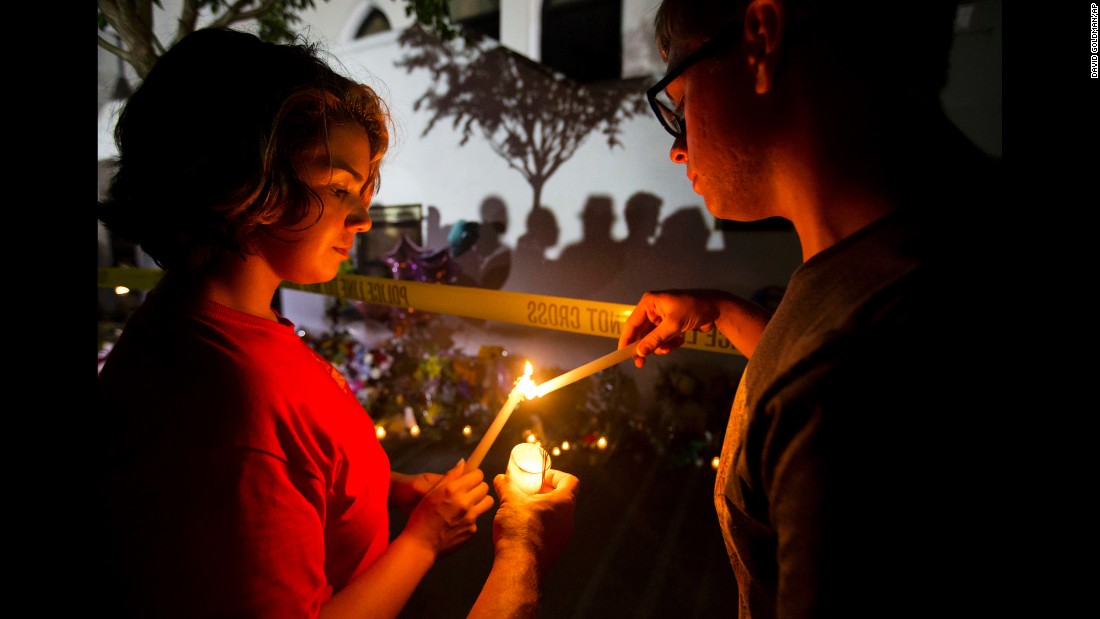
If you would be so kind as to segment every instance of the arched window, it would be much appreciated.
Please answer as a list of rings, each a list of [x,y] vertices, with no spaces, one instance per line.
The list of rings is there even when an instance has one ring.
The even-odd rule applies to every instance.
[[[388,18],[382,12],[377,9],[372,9],[363,21],[357,30],[355,36],[356,39],[380,32],[388,31],[392,28]]]

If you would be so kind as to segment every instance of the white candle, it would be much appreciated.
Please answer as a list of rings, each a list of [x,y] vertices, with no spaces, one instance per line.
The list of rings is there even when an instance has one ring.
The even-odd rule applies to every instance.
[[[537,397],[542,397],[548,393],[615,365],[633,356],[637,345],[637,342],[615,351],[568,372],[550,380],[538,386],[536,392]]]
[[[531,364],[527,361],[524,376],[520,378],[497,415],[471,455],[464,468],[464,472],[469,472],[478,468],[492,444],[500,432],[504,424],[520,401],[525,397],[534,397],[534,383],[530,378],[533,370]]]
[[[531,443],[520,443],[513,448],[506,471],[506,476],[517,484],[523,492],[529,495],[537,494],[542,487],[546,471],[550,468],[550,456],[540,445]]]

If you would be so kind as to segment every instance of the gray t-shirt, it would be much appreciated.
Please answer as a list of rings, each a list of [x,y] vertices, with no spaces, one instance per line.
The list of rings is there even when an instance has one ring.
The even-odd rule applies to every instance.
[[[793,273],[784,296],[743,373],[726,431],[715,488],[715,503],[723,536],[738,583],[741,619],[775,617],[826,617],[899,616],[897,610],[935,610],[944,590],[955,586],[964,569],[943,557],[961,558],[955,546],[969,537],[968,520],[979,512],[973,486],[984,473],[972,446],[984,424],[979,393],[967,390],[968,364],[979,361],[981,337],[969,342],[968,312],[956,306],[975,272],[955,230],[916,211],[898,210],[809,259]]]

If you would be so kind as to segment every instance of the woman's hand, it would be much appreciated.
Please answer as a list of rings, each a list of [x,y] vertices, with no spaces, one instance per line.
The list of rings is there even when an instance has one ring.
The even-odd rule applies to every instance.
[[[493,506],[493,499],[488,494],[488,487],[481,470],[477,469],[463,475],[464,459],[439,479],[422,498],[412,511],[402,534],[433,551],[436,556],[447,553],[469,539],[476,531],[476,519]]]
[[[427,472],[416,474],[408,474],[391,471],[389,495],[389,504],[407,515],[411,514],[423,497],[443,478],[442,474]]]

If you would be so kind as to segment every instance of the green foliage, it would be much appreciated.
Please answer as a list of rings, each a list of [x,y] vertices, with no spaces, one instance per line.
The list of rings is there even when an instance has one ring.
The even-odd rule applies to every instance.
[[[297,34],[295,26],[301,22],[298,12],[315,7],[314,0],[278,0],[270,9],[257,17],[259,28],[257,33],[260,38],[266,41],[277,42],[285,42],[293,40]],[[226,0],[214,0],[224,5]]]
[[[145,77],[162,54],[185,36],[200,27],[199,18],[203,16],[203,27],[225,27],[242,22],[256,21],[258,35],[267,41],[284,42],[293,39],[296,34],[296,25],[301,21],[298,12],[315,7],[315,0],[182,0],[178,7],[178,13],[164,16],[176,26],[168,42],[159,40],[156,34],[157,9],[164,9],[158,0],[98,0],[97,26],[100,33],[98,38],[99,46],[117,56],[132,67],[141,78]]]
[[[415,15],[418,22],[432,30],[443,40],[452,40],[461,32],[449,22],[449,0],[407,0],[406,15]]]
[[[155,33],[155,9],[163,9],[160,0],[98,0],[97,25],[100,46],[129,64],[141,78],[148,74],[157,58],[182,38],[199,27],[199,15],[204,15],[203,26],[224,27],[243,22],[256,22],[258,36],[264,40],[274,42],[288,42],[300,35],[301,12],[316,7],[316,0],[181,0],[177,15],[164,16],[177,26],[170,41],[159,41]],[[406,0],[406,14],[415,14],[418,22],[430,27],[441,37],[448,39],[453,38],[457,31],[449,22],[449,0]]]

